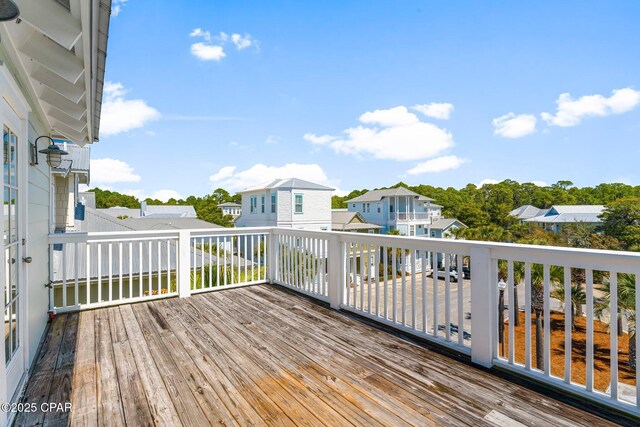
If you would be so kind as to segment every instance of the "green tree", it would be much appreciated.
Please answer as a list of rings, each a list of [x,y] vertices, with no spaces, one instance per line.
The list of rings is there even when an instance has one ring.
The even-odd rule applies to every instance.
[[[618,335],[622,335],[622,314],[627,318],[629,339],[628,341],[629,367],[633,369],[636,367],[637,351],[635,344],[636,322],[636,307],[635,303],[636,281],[635,275],[624,273],[618,273],[617,282],[617,297],[618,303],[617,312]],[[603,299],[596,303],[595,308],[596,315],[601,319],[605,311],[609,311],[611,299],[611,285],[610,280],[605,277],[600,288],[604,295]],[[611,312],[609,316],[611,322]]]
[[[632,198],[625,198],[611,202],[607,204],[604,211],[600,216],[602,223],[601,228],[605,234],[618,240],[624,249],[629,250],[640,250],[640,198],[636,197]]]

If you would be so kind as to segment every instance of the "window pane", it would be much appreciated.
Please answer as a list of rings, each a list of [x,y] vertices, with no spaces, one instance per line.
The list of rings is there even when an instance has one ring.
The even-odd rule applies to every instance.
[[[16,299],[12,305],[12,320],[11,324],[12,328],[11,334],[12,338],[12,353],[17,348],[19,343],[18,338],[18,299]]]
[[[9,308],[6,308],[5,311],[5,363],[7,363],[10,359],[11,354],[10,343],[10,336],[11,324],[10,326],[11,313]]]
[[[17,198],[17,194],[16,190],[10,190],[9,211],[9,218],[10,242],[15,242],[17,239],[17,212],[16,206]]]
[[[8,129],[4,126],[3,139],[3,176],[4,174],[3,181],[6,186],[9,184],[9,144]]]
[[[6,283],[6,285],[9,289],[10,296],[9,294],[10,299],[4,301],[6,305],[16,296],[17,292],[17,269],[18,265],[17,260],[17,245],[12,245],[9,250],[9,258],[8,263],[9,279]]]
[[[12,187],[17,185],[16,181],[17,173],[16,175],[17,161],[17,137],[12,133],[10,133],[10,156],[9,160],[10,164],[10,180]]]
[[[8,244],[10,240],[9,237],[10,224],[9,223],[9,210],[10,192],[8,187],[4,187],[3,198],[3,214],[4,222],[3,226],[4,236],[4,244]]]
[[[5,248],[3,255],[3,260],[5,267],[5,278],[4,283],[5,285],[4,289],[5,295],[5,305],[7,305],[10,301],[9,297],[9,293],[10,287],[9,285],[11,278],[10,274],[11,270],[9,267],[11,258],[10,253],[10,248]]]

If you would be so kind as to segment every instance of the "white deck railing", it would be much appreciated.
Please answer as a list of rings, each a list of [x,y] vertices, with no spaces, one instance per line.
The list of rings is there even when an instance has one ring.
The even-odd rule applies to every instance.
[[[469,355],[472,361],[485,367],[498,366],[639,416],[640,385],[635,382],[640,373],[638,365],[633,369],[622,363],[629,338],[640,348],[640,334],[630,338],[629,329],[634,330],[640,295],[635,291],[640,277],[640,254],[632,253],[352,233],[320,232],[275,228],[244,228],[236,229],[72,234],[50,235],[52,259],[51,308],[68,311],[204,292],[261,283],[276,283],[330,304],[334,308],[352,312]],[[618,321],[610,321],[609,313],[619,313],[623,330],[618,332]],[[573,305],[585,314],[575,316],[576,332],[572,329]],[[502,298],[497,284],[501,279],[506,283]],[[563,299],[575,303],[562,305]]]

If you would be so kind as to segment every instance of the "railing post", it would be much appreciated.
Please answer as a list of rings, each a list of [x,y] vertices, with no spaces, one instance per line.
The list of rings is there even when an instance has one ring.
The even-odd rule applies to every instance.
[[[333,234],[328,239],[328,257],[327,255],[328,265],[329,284],[328,293],[330,306],[334,309],[339,309],[343,299],[343,286],[345,255],[343,252],[341,243],[337,234]]]
[[[474,363],[490,368],[493,364],[495,348],[494,342],[496,337],[494,320],[496,316],[496,308],[495,299],[497,285],[494,281],[495,266],[492,265],[490,249],[485,247],[470,247],[471,297],[471,358]]]
[[[275,229],[271,228],[269,232],[267,243],[268,247],[267,250],[268,254],[267,275],[268,275],[267,279],[270,284],[274,284],[277,279],[277,268],[278,264],[277,257],[278,253],[277,248],[277,237],[275,233]]]
[[[187,230],[179,230],[178,251],[177,275],[178,281],[178,292],[180,298],[191,296],[191,265],[190,232]]]

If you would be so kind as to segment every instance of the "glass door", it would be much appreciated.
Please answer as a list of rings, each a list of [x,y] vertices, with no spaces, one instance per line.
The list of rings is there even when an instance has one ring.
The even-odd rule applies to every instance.
[[[21,250],[22,234],[19,214],[21,199],[18,154],[20,141],[16,132],[19,127],[19,121],[13,110],[5,107],[4,112],[5,123],[3,127],[3,154],[4,160],[3,177],[4,223],[3,257],[5,265],[4,290],[4,336],[5,362],[7,378],[7,396],[12,397],[24,373],[24,364],[21,338],[22,326],[22,314],[20,308],[22,284],[21,270],[22,266]]]

